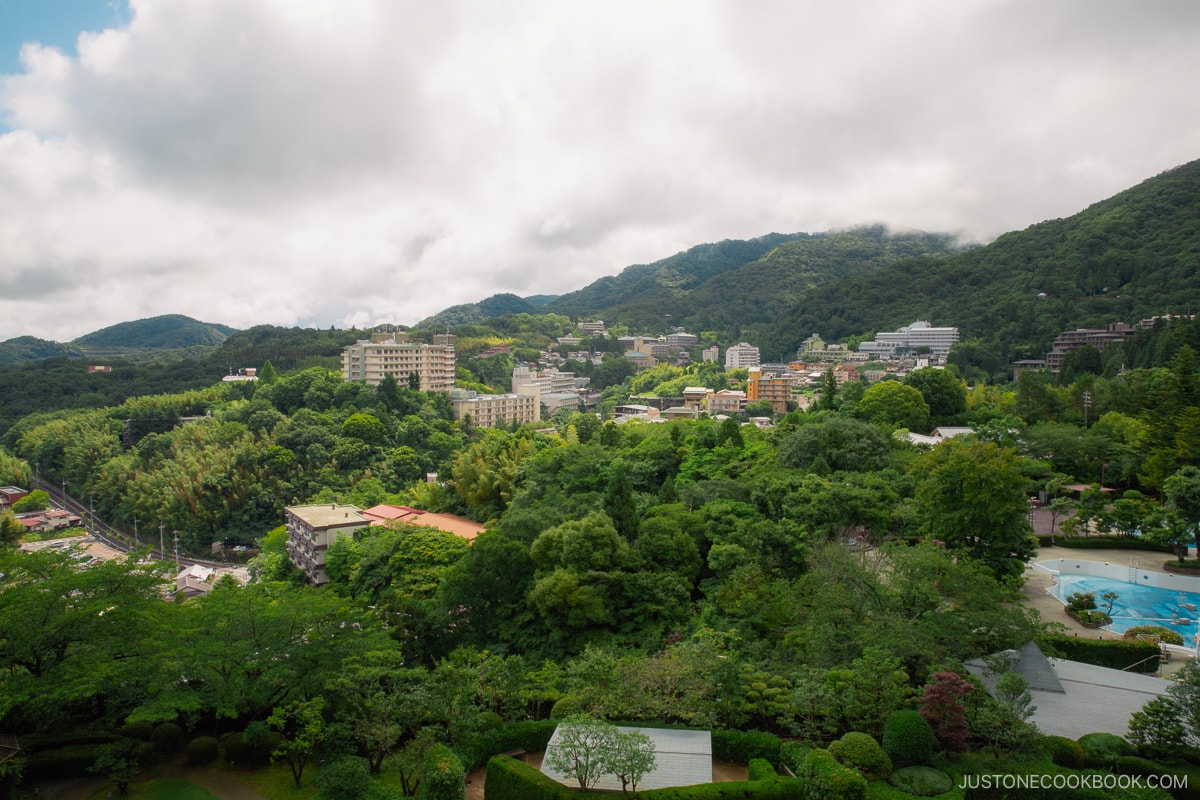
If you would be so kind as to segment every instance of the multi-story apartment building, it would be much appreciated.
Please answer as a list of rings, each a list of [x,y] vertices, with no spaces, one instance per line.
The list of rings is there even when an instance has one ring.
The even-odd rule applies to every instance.
[[[719,349],[717,345],[712,346],[704,349],[701,355],[702,361],[707,362],[719,362]]]
[[[774,413],[781,414],[787,412],[794,380],[792,376],[766,373],[759,367],[749,367],[746,394],[747,402],[753,402],[762,400],[770,403]]]
[[[586,335],[595,335],[600,334],[602,335],[606,333],[605,323],[601,320],[586,322],[579,322],[576,327],[579,332]]]
[[[710,392],[706,399],[707,412],[711,415],[740,413],[744,411],[747,401],[747,393],[737,390],[724,389],[716,392]]]
[[[725,369],[747,368],[760,365],[761,361],[759,348],[744,342],[727,348],[725,358]]]
[[[1079,329],[1061,333],[1053,342],[1051,351],[1045,357],[1046,366],[1054,373],[1059,372],[1064,358],[1067,354],[1085,345],[1090,345],[1102,351],[1112,344],[1121,342],[1135,330],[1133,325],[1125,323],[1110,323],[1103,329]]]
[[[368,526],[371,521],[354,505],[325,504],[285,508],[285,514],[287,537],[286,550],[293,564],[307,575],[309,581],[316,585],[326,584],[329,579],[325,569],[326,553],[330,544],[340,536],[349,535]]]
[[[377,386],[387,375],[391,375],[402,386],[408,386],[409,376],[415,373],[418,377],[420,391],[448,393],[454,386],[456,372],[455,337],[449,334],[435,335],[432,344],[409,342],[404,332],[373,334],[370,340],[362,340],[344,348],[342,355],[343,378],[348,381],[364,382],[368,385]]]
[[[480,395],[473,391],[462,389],[455,389],[450,392],[450,398],[456,418],[460,420],[469,415],[474,424],[480,427],[491,428],[498,424],[529,423],[540,421],[540,389],[537,385],[520,386],[516,393],[500,395]]]
[[[681,331],[677,331],[672,333],[667,334],[665,338],[667,345],[672,348],[690,348],[699,345],[699,336]]]
[[[928,321],[918,320],[893,332],[882,332],[877,334],[874,342],[864,342],[859,345],[859,351],[878,359],[887,360],[900,355],[912,355],[926,352],[931,356],[942,359],[959,340],[959,330],[955,327],[935,327],[930,325]]]
[[[590,378],[576,376],[575,372],[561,371],[553,367],[538,371],[528,366],[521,365],[514,368],[511,380],[511,389],[514,393],[524,386],[538,386],[543,394],[575,391],[583,389],[589,384]]]

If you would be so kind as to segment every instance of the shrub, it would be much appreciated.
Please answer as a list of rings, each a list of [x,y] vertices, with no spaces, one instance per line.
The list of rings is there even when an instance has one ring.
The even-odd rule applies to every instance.
[[[118,731],[121,736],[142,741],[150,741],[155,728],[151,723],[143,722],[124,724]]]
[[[847,732],[841,739],[830,744],[829,753],[842,765],[858,770],[868,780],[885,780],[892,772],[892,762],[888,755],[870,735],[858,732]]]
[[[441,744],[433,746],[428,754],[423,772],[424,796],[430,800],[465,800],[465,773],[462,763],[450,749]]]
[[[31,752],[27,758],[24,774],[24,780],[37,780],[53,778],[78,777],[88,776],[90,769],[107,749],[107,744],[77,744],[51,749],[41,749]]]
[[[577,698],[570,696],[564,696],[555,702],[551,709],[550,715],[550,719],[555,720],[560,720],[583,711],[581,704]]]
[[[488,760],[484,790],[485,796],[491,800],[556,800],[563,796],[563,786],[543,773],[538,769],[522,761],[506,756],[500,755]]]
[[[478,731],[491,731],[499,728],[503,726],[504,722],[500,715],[491,711],[482,711],[475,717],[474,726]]]
[[[746,763],[755,758],[762,758],[774,765],[778,765],[781,739],[776,735],[760,731],[719,730],[712,730],[713,755],[717,758],[738,763]]]
[[[790,740],[782,742],[780,749],[780,766],[785,768],[790,771],[793,775],[799,775],[803,761],[807,753],[811,748],[799,742]]]
[[[948,792],[953,789],[953,781],[948,775],[931,767],[921,766],[911,766],[898,769],[892,773],[889,783],[896,788],[908,794],[923,797],[930,797]]]
[[[193,740],[187,745],[186,752],[187,763],[193,765],[204,765],[213,762],[217,757],[219,749],[218,740],[212,737],[204,736]]]
[[[1170,772],[1154,761],[1136,756],[1122,756],[1115,759],[1113,763],[1113,771],[1118,774],[1131,775],[1158,775]]]
[[[892,713],[885,722],[881,742],[883,749],[891,758],[895,765],[908,766],[928,764],[932,758],[937,742],[931,725],[919,712],[911,710],[903,710]]]
[[[557,725],[555,720],[512,722],[493,730],[477,732],[455,745],[453,749],[463,763],[464,769],[471,771],[487,764],[492,756],[519,750],[531,751],[544,750]]]
[[[1129,639],[1093,639],[1070,636],[1047,636],[1040,640],[1039,644],[1047,655],[1120,670],[1131,669],[1140,672],[1157,672],[1159,660],[1152,658],[1160,653],[1159,646],[1151,642]]]
[[[1097,768],[1109,768],[1117,758],[1137,755],[1136,748],[1124,739],[1113,734],[1097,732],[1084,735],[1077,741],[1084,753],[1086,766]]]
[[[370,767],[366,759],[356,756],[343,756],[326,765],[313,780],[313,785],[320,790],[319,797],[323,800],[358,800],[368,795],[371,785]]]
[[[244,766],[249,765],[253,759],[253,748],[246,739],[244,733],[234,733],[226,737],[223,743],[225,760],[234,764]]]
[[[1155,636],[1159,638],[1161,642],[1176,645],[1183,645],[1184,641],[1182,635],[1177,632],[1163,626],[1149,625],[1132,626],[1126,630],[1123,635],[1125,639],[1136,639],[1140,635]]]
[[[866,792],[867,782],[860,774],[839,764],[827,750],[815,749],[808,752],[802,765],[799,777],[804,786],[805,797],[811,800],[864,800]]]
[[[163,754],[172,754],[178,751],[183,741],[183,730],[177,723],[167,722],[159,725],[154,729],[151,740],[156,751]]]
[[[1078,742],[1062,736],[1045,736],[1042,741],[1042,748],[1050,755],[1053,762],[1057,765],[1073,769],[1082,769],[1085,764],[1085,755],[1083,749]]]

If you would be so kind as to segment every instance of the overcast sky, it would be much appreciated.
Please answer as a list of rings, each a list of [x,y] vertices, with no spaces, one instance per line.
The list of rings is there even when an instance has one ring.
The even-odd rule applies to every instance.
[[[56,4],[0,0],[0,29],[10,28],[0,74],[0,339],[27,334],[64,341],[117,322],[173,313],[242,328],[264,323],[323,327],[413,322],[451,305],[508,291],[520,295],[559,293],[703,242],[883,222],[894,227],[956,232],[978,240],[1072,213],[1173,166],[1200,158],[1200,1],[1030,0],[563,2],[403,2],[399,0],[94,0],[92,16],[63,16],[57,30],[22,19],[12,39],[18,9]]]

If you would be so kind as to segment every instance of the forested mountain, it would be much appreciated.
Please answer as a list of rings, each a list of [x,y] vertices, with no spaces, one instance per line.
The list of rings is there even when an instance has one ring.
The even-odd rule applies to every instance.
[[[30,336],[22,336],[0,342],[0,368],[57,356],[72,356],[77,357],[81,355],[81,351],[76,347]]]
[[[201,322],[183,315],[164,315],[151,318],[121,323],[81,336],[73,342],[77,347],[95,349],[129,348],[148,349],[169,349],[202,346],[218,346],[237,330],[224,325]]]
[[[539,306],[512,294],[507,293],[494,295],[478,303],[455,305],[417,323],[414,327],[435,329],[458,325],[479,323],[502,315],[522,313],[539,313]]]
[[[1012,360],[1042,355],[1061,331],[1120,321],[1131,322],[1156,315],[1195,313],[1200,307],[1200,164],[1199,160],[1164,173],[1068,218],[1048,221],[1003,236],[987,246],[944,259],[920,258],[891,264],[867,276],[854,276],[828,283],[805,294],[770,330],[763,330],[760,345],[769,350],[794,347],[814,330],[833,341],[867,332],[892,329],[920,318],[959,327],[964,340],[973,342],[968,362],[994,376]]]
[[[54,357],[0,368],[0,433],[24,415],[67,408],[89,408],[118,405],[128,398],[143,395],[181,392],[208,387],[236,368],[260,367],[268,360],[279,370],[293,370],[315,365],[337,370],[341,348],[363,335],[363,331],[327,330],[257,326],[244,331],[235,331],[218,347],[154,351],[135,362],[119,350],[113,357],[95,358],[100,363],[112,364],[112,372],[89,374],[86,362],[77,358]]]

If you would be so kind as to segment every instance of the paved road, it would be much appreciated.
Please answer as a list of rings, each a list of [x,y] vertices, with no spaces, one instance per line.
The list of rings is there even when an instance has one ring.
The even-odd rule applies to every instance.
[[[61,486],[43,481],[40,486],[48,492],[53,502],[59,506],[79,515],[84,521],[92,537],[120,553],[128,553],[140,547],[153,546],[157,537],[144,530],[139,531],[136,547],[131,533],[113,527],[95,515],[90,506],[65,493]],[[227,568],[234,566],[226,561],[216,561],[196,559],[180,555],[177,562],[184,565],[197,564],[210,567]],[[177,560],[165,538],[162,544],[167,545],[167,553],[157,548],[151,550],[150,557],[155,560]]]

